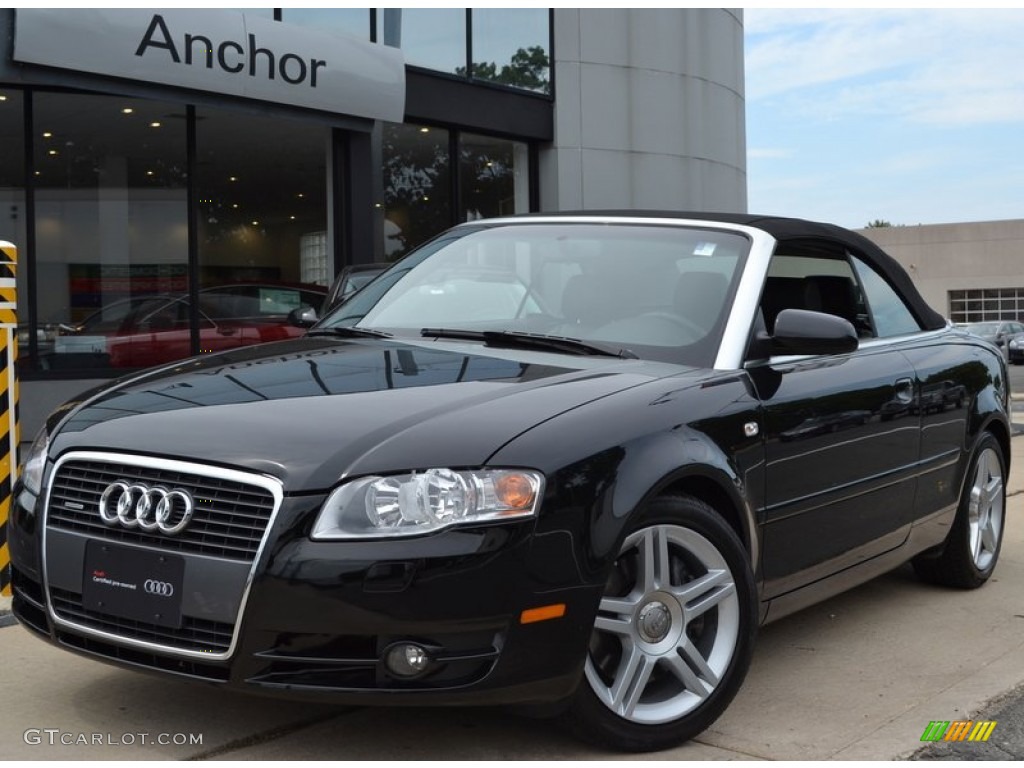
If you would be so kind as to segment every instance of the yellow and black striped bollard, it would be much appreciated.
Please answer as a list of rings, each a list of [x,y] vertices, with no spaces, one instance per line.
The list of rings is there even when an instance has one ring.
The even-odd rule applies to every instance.
[[[14,482],[16,478],[19,435],[18,403],[19,399],[18,381],[16,373],[17,348],[16,275],[17,254],[16,247],[11,243],[0,240],[0,595],[10,596],[10,561],[8,547],[7,529]]]

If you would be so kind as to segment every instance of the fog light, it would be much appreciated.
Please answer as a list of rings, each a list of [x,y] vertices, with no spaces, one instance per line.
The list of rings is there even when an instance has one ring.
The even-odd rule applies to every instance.
[[[398,643],[387,650],[385,657],[385,664],[390,673],[397,677],[410,678],[423,674],[428,668],[431,660],[426,649],[414,643]]]

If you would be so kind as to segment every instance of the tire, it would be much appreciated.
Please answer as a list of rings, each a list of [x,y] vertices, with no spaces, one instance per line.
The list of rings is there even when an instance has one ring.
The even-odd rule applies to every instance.
[[[747,551],[731,527],[708,505],[690,496],[665,496],[652,501],[624,540],[610,574],[595,619],[581,682],[566,717],[577,736],[601,746],[630,752],[644,752],[671,748],[701,733],[717,719],[735,696],[749,668],[758,622],[758,598]]]
[[[913,560],[913,566],[919,577],[926,581],[946,586],[964,589],[978,588],[987,581],[994,571],[998,560],[1005,520],[1006,501],[1004,452],[1000,444],[991,433],[986,433],[977,446],[966,476],[956,518],[940,555],[921,555]]]

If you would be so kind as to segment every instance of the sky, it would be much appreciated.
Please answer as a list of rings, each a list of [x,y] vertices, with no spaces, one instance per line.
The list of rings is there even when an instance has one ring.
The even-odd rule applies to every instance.
[[[749,9],[744,10],[749,210],[821,220],[859,229],[876,220],[905,225],[1024,218],[1024,10],[850,9]]]

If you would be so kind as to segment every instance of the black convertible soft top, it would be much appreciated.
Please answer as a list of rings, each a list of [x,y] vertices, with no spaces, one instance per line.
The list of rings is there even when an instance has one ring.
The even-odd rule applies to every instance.
[[[926,303],[907,273],[898,262],[869,239],[855,232],[835,225],[794,218],[753,214],[635,210],[600,210],[596,211],[565,211],[554,213],[532,213],[508,218],[547,216],[581,217],[691,219],[734,224],[760,229],[781,242],[797,242],[803,240],[827,241],[851,251],[881,274],[906,300],[911,310],[924,329],[934,330],[945,327],[946,319]]]

